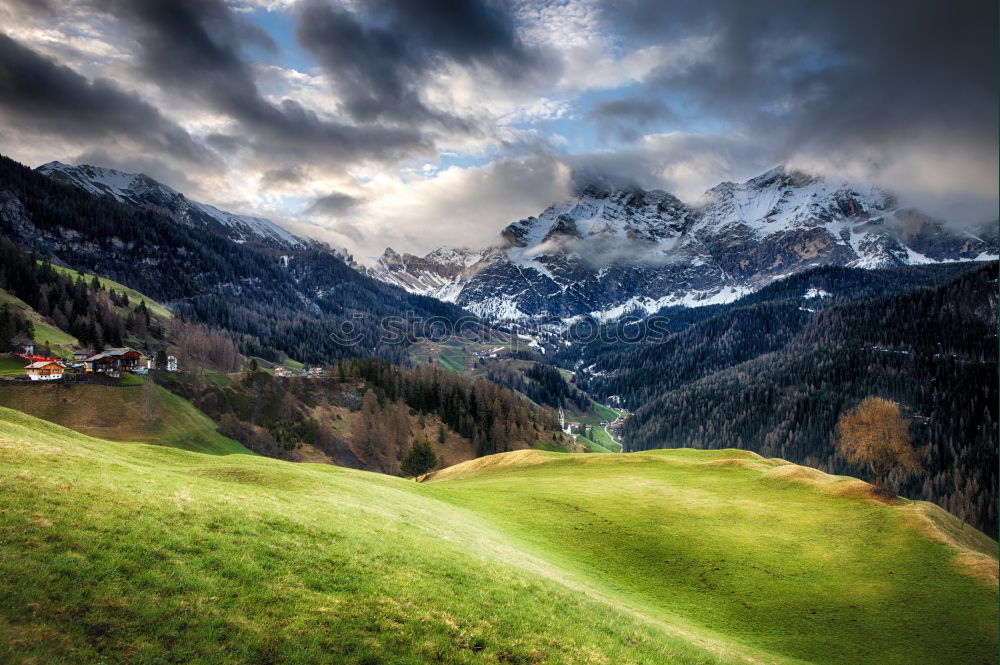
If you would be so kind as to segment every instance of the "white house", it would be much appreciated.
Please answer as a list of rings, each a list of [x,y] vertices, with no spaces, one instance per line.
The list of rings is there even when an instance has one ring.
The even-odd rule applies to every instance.
[[[25,368],[28,377],[34,381],[57,380],[63,378],[64,368],[58,362],[52,361],[39,361],[32,363]]]

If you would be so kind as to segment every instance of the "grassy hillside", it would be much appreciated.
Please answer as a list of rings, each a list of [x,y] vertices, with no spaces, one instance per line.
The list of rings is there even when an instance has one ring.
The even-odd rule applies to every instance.
[[[621,456],[545,456],[535,453],[516,467],[489,468],[483,459],[439,473],[431,485],[440,499],[490,518],[507,534],[621,602],[671,623],[693,624],[762,651],[808,662],[929,664],[994,662],[996,647],[996,587],[971,575],[995,576],[996,543],[931,504],[920,502],[888,506],[867,498],[868,484],[758,457],[747,451],[671,450]],[[931,534],[971,547],[956,560],[955,550],[926,535]],[[951,538],[931,522],[950,525]]]
[[[866,485],[768,461],[740,451],[677,451],[638,455],[564,455],[525,451],[468,461],[421,483],[323,465],[293,464],[244,455],[210,456],[167,448],[100,441],[10,410],[0,409],[0,577],[20,581],[0,594],[0,661],[84,663],[606,663],[787,663],[970,664],[992,662],[996,651],[996,585],[978,578],[995,565],[992,542],[927,504],[880,505],[862,496]]]
[[[427,488],[409,481],[322,465],[295,465],[259,457],[199,455],[167,448],[115,443],[94,439],[0,408],[0,577],[20,580],[0,594],[0,661],[7,663],[316,663],[717,663],[715,658],[637,617],[560,583],[561,571],[519,549],[477,517],[427,496]]]
[[[12,408],[86,434],[116,441],[142,442],[213,454],[251,453],[239,443],[218,433],[214,422],[186,400],[158,386],[152,396],[143,393],[142,387],[124,388],[94,385],[53,385],[5,386],[0,389],[0,406]],[[147,399],[151,402],[147,410]]]
[[[5,290],[0,289],[0,307],[6,304],[13,310],[20,312],[23,317],[31,321],[34,329],[34,337],[40,351],[42,346],[48,344],[54,353],[68,356],[79,344],[75,337],[57,328],[20,299]]]
[[[589,425],[593,427],[591,435],[596,446],[594,452],[622,452],[622,445],[611,437],[599,424],[603,419],[613,423],[618,417],[618,412],[594,401],[590,409],[584,412],[574,409],[567,410],[566,420],[578,422],[584,425]],[[591,443],[581,438],[581,442],[587,445]]]

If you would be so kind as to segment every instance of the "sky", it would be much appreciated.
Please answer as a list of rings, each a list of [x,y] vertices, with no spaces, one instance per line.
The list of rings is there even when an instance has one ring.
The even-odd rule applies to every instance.
[[[389,0],[0,0],[0,153],[33,167],[54,160],[143,172],[194,198],[230,211],[268,217],[296,232],[350,250],[362,263],[388,247],[421,254],[443,245],[481,247],[492,244],[505,225],[566,199],[591,182],[664,189],[692,204],[722,180],[743,181],[779,164],[849,181],[875,181],[908,203],[955,223],[994,220],[998,202],[997,5],[991,0]]]

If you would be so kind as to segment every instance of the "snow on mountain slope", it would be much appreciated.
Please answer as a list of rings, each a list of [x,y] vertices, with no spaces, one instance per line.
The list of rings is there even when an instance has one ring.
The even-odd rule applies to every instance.
[[[189,199],[175,190],[143,174],[132,174],[106,168],[87,165],[72,166],[56,161],[39,166],[37,171],[55,179],[71,184],[95,195],[110,196],[121,202],[141,207],[148,207],[168,212],[181,222],[213,228],[239,242],[256,241],[279,248],[296,249],[305,247],[307,242],[290,233],[270,220],[235,214]]]
[[[448,302],[454,302],[460,290],[461,273],[482,258],[482,253],[466,249],[440,248],[420,258],[410,254],[400,255],[388,247],[373,268],[358,268],[385,282],[401,287],[411,292],[429,295]]]
[[[995,222],[973,231],[959,231],[912,208],[900,207],[893,197],[877,188],[829,180],[779,167],[743,183],[724,182],[708,191],[699,206],[689,206],[663,191],[619,190],[595,186],[586,187],[573,199],[505,227],[497,244],[481,252],[439,249],[425,257],[401,256],[389,248],[369,274],[412,291],[455,302],[481,316],[496,320],[536,318],[565,320],[586,314],[606,321],[629,314],[645,315],[669,306],[694,306],[732,301],[779,278],[820,264],[872,268],[921,263],[996,259],[998,254]]]

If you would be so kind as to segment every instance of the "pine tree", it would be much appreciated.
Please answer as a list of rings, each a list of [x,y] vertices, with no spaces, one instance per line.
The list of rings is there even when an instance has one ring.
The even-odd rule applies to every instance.
[[[429,442],[423,439],[414,440],[401,463],[401,472],[406,476],[411,477],[415,477],[426,473],[435,467],[438,462],[437,456]]]

